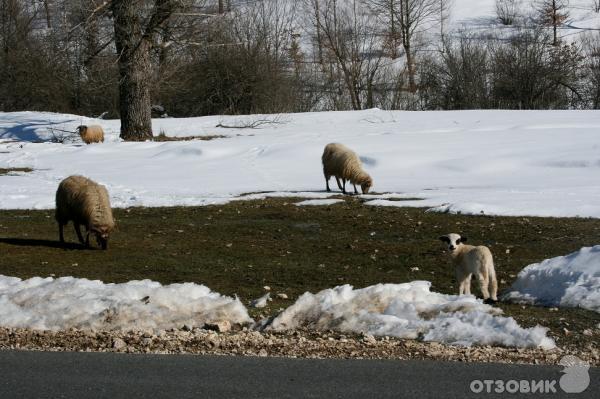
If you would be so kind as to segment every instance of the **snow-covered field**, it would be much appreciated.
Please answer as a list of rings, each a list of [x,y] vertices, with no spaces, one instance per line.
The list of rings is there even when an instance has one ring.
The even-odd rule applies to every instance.
[[[83,174],[106,185],[115,207],[221,204],[251,192],[275,192],[250,195],[244,198],[260,198],[267,195],[300,196],[316,199],[327,198],[320,162],[323,147],[330,142],[341,142],[358,151],[374,181],[373,191],[389,194],[367,196],[372,205],[428,207],[436,211],[475,214],[600,217],[600,111],[497,111],[419,112],[384,111],[374,109],[357,112],[329,112],[280,115],[280,124],[265,126],[261,129],[224,129],[215,127],[220,121],[229,124],[244,123],[260,117],[212,117],[154,120],[154,130],[171,136],[224,135],[229,137],[207,141],[151,142],[137,143],[121,142],[118,138],[118,121],[99,121],[109,134],[105,143],[85,146],[77,142],[66,144],[51,143],[52,129],[72,130],[87,119],[76,116],[29,112],[0,114],[0,168],[31,167],[35,172],[0,176],[0,209],[49,209],[54,207],[54,193],[60,180],[71,174]],[[391,201],[390,198],[413,198],[408,201]]]
[[[600,312],[600,245],[589,248],[584,248],[569,255],[548,259],[540,263],[529,265],[521,271],[509,292],[505,294],[503,299],[515,302],[541,305],[545,306],[580,307]]]
[[[451,5],[448,24],[448,30],[455,31],[462,29],[467,29],[469,33],[483,33],[493,29],[512,29],[512,26],[503,26],[497,18],[496,7],[496,0],[453,0]],[[595,12],[593,0],[569,0],[568,5],[568,12],[569,16],[563,25],[559,27],[559,36],[567,38],[574,38],[581,39],[580,35],[589,30],[593,31],[600,26],[600,14]],[[532,23],[531,19],[535,16],[536,1],[522,0],[518,2],[516,26],[521,26],[528,22]]]
[[[283,330],[304,327],[320,330],[334,330],[413,339],[421,337],[424,341],[433,341],[467,346],[472,344],[551,348],[556,346],[552,339],[546,337],[547,328],[539,327],[525,329],[519,326],[514,319],[500,316],[501,311],[483,303],[472,296],[445,295],[429,291],[430,283],[425,280],[402,284],[383,284],[355,290],[352,286],[346,285],[322,291],[316,294],[306,293],[299,298],[296,303],[276,317],[269,328],[276,330]]]

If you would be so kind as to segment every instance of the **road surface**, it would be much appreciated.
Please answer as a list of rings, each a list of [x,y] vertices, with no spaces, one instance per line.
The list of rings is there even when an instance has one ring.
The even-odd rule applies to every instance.
[[[428,398],[458,398],[499,396],[486,393],[485,380],[515,381],[526,380],[555,380],[553,397],[567,397],[559,385],[562,367],[424,361],[364,360],[330,360],[182,355],[141,355],[106,353],[75,353],[0,351],[0,398],[172,398],[262,398],[404,398],[409,397]],[[590,369],[591,384],[584,393],[568,396],[572,398],[600,398],[600,369]],[[481,380],[473,387],[484,390],[480,393],[471,392],[472,380]],[[524,394],[528,397],[543,397],[536,394]],[[507,396],[518,397],[518,393]]]

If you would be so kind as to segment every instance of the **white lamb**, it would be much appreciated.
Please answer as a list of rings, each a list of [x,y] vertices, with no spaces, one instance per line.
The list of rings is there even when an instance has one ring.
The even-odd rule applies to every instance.
[[[456,278],[459,285],[459,295],[467,294],[471,294],[470,284],[472,274],[476,277],[485,302],[497,302],[497,281],[491,251],[485,246],[480,246],[464,245],[468,238],[452,233],[438,238],[448,244],[448,248],[455,268]]]

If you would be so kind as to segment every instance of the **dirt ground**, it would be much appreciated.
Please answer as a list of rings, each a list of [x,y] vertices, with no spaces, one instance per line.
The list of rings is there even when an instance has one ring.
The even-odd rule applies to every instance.
[[[107,251],[83,249],[78,243],[71,225],[67,226],[65,237],[70,242],[65,248],[58,243],[58,230],[52,211],[0,211],[0,274],[25,278],[36,276],[73,276],[112,282],[122,282],[134,279],[152,279],[163,283],[186,282],[201,283],[222,294],[237,295],[246,303],[264,294],[263,286],[270,286],[273,293],[285,293],[289,299],[276,299],[263,309],[253,311],[253,316],[268,316],[289,305],[304,291],[314,292],[342,284],[363,287],[379,283],[399,283],[417,280],[432,281],[432,290],[444,293],[456,293],[457,289],[448,257],[437,237],[452,231],[468,236],[470,243],[488,245],[493,252],[501,291],[509,287],[520,270],[526,265],[599,243],[600,221],[593,219],[471,216],[433,213],[417,208],[366,207],[358,197],[344,197],[344,202],[328,206],[295,206],[300,199],[289,198],[229,203],[223,206],[115,209],[118,229],[112,234]],[[560,347],[589,351],[597,349],[600,314],[582,309],[553,309],[500,303],[505,315],[514,317],[523,327],[539,324],[550,328],[550,334]]]

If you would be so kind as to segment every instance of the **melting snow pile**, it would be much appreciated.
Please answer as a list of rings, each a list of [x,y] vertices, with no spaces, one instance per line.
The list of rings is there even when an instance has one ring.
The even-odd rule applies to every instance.
[[[549,349],[556,347],[553,340],[545,336],[547,329],[539,326],[527,329],[520,327],[514,319],[500,316],[501,311],[483,303],[472,296],[463,296],[447,295],[430,292],[430,283],[425,280],[402,284],[382,284],[355,290],[350,284],[324,290],[316,294],[306,293],[299,298],[296,303],[277,316],[268,329],[282,330],[306,327],[321,330],[334,330],[413,339],[420,337],[426,341],[434,341],[467,346],[474,344],[526,347],[538,347]]]
[[[191,327],[201,327],[206,323],[211,323],[228,320],[232,323],[243,323],[252,321],[245,308],[239,300],[224,296],[212,291],[205,286],[191,283],[164,285],[149,280],[133,281],[121,284],[105,284],[100,281],[65,277],[56,279],[35,277],[27,280],[0,275],[0,325],[6,327],[59,330],[71,328],[98,330],[122,330],[145,329],[160,330],[172,328],[179,328],[185,324]]]
[[[537,304],[547,306],[581,307],[595,311],[600,313],[600,246],[595,246],[582,249],[568,255],[545,260],[540,263],[529,265],[520,272],[510,291],[504,295],[504,299],[521,303]]]

